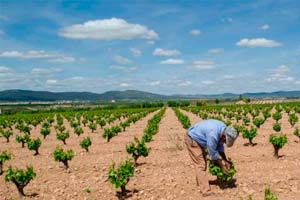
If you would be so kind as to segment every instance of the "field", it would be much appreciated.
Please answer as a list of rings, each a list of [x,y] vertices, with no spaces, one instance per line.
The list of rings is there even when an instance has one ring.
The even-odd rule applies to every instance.
[[[12,158],[4,163],[4,172],[10,166],[24,169],[28,166],[32,166],[37,176],[23,189],[26,195],[25,199],[116,199],[120,198],[133,199],[173,200],[200,199],[214,200],[219,199],[229,200],[234,199],[247,199],[250,195],[254,200],[264,199],[264,189],[270,187],[280,200],[300,200],[300,147],[299,138],[293,134],[296,128],[300,128],[299,117],[299,103],[282,103],[280,104],[227,106],[183,107],[174,110],[188,118],[178,119],[172,107],[160,108],[129,109],[90,111],[72,111],[59,113],[51,112],[47,113],[4,115],[0,117],[0,126],[2,133],[11,129],[13,134],[8,143],[4,137],[0,138],[0,153],[6,150],[12,154]],[[183,143],[183,139],[186,133],[185,127],[207,118],[216,118],[242,129],[239,137],[233,147],[225,149],[227,156],[233,160],[237,172],[234,177],[236,183],[228,184],[217,181],[215,176],[210,176],[211,185],[214,195],[203,198],[197,188],[193,163],[190,159]],[[146,142],[146,146],[150,148],[148,157],[139,157],[132,176],[126,186],[129,191],[126,197],[121,197],[115,193],[121,189],[115,189],[108,179],[108,173],[112,163],[116,163],[116,167],[121,162],[131,157],[126,151],[126,145],[134,141],[134,136],[142,141],[150,127],[155,127],[155,122],[159,129],[153,128],[154,132],[150,142]],[[26,126],[30,128],[30,138],[41,138],[41,143],[38,156],[28,149],[26,143],[24,149],[15,139],[16,135],[26,135]],[[18,191],[13,183],[4,181],[5,173],[0,176],[0,196],[4,199],[19,199]],[[54,160],[53,151],[57,146],[74,150],[74,158],[69,161],[69,168],[65,169],[63,164]],[[287,142],[279,151],[279,157],[275,158],[273,146],[269,141],[270,134],[280,135],[280,133],[286,134]],[[257,131],[257,136],[253,138],[254,145],[248,144],[248,140],[242,137],[244,129],[250,129],[258,118],[264,119]],[[89,135],[92,142],[88,152],[80,147],[79,143]],[[56,138],[58,133],[69,131],[70,137],[66,139],[66,144]],[[43,127],[47,127],[47,122],[51,133],[44,139],[40,132]],[[277,132],[272,129],[277,120],[280,125],[281,130]],[[80,126],[84,132],[78,136],[73,131]],[[148,121],[154,117],[158,118],[153,123]],[[103,127],[99,125],[103,119],[106,123]],[[276,118],[276,113],[281,115],[280,119]],[[113,132],[117,127],[121,129]],[[296,123],[291,126],[291,121]],[[106,138],[102,137],[107,132]],[[96,124],[95,130],[92,124]]]

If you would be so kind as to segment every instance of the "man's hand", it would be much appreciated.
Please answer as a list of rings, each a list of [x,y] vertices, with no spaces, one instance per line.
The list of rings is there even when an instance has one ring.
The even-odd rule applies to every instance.
[[[227,162],[232,165],[233,164],[231,160],[231,158],[229,158],[225,160],[227,161]]]
[[[226,165],[222,164],[221,168],[223,173],[227,175],[229,175],[229,169],[230,165],[229,167],[225,164]]]
[[[230,164],[226,161],[225,160],[225,165],[222,160],[223,159],[219,159],[214,162],[218,165],[219,165],[222,170],[223,173],[227,175],[230,173],[228,172],[231,165],[232,164]]]
[[[232,162],[230,161],[226,161],[228,160],[224,161],[225,163],[226,168],[229,170],[232,165]]]

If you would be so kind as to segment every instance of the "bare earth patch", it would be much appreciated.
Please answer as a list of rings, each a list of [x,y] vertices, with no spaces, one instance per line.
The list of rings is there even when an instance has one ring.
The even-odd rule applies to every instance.
[[[237,170],[236,179],[236,187],[228,187],[222,184],[215,183],[212,187],[216,195],[202,198],[196,186],[194,167],[183,143],[185,132],[171,108],[167,108],[166,112],[160,123],[159,131],[148,144],[151,149],[148,157],[139,159],[137,168],[134,176],[129,182],[126,188],[132,191],[132,195],[127,199],[180,200],[196,200],[200,199],[209,200],[227,200],[245,198],[250,195],[255,199],[263,199],[263,192],[265,187],[270,186],[278,196],[280,200],[300,200],[300,144],[294,141],[298,139],[292,134],[293,130],[287,120],[287,115],[283,114],[282,128],[288,137],[288,143],[280,152],[281,158],[277,160],[273,156],[273,147],[268,141],[269,135],[273,133],[272,126],[274,119],[268,119],[258,131],[258,135],[253,141],[259,144],[253,147],[244,145],[247,141],[240,136],[233,147],[226,150],[227,154],[234,162]],[[126,144],[132,141],[134,136],[141,137],[148,121],[155,113],[151,113],[143,119],[137,122],[115,137],[108,144],[102,137],[102,129],[92,133],[85,127],[85,133],[79,137],[71,132],[71,136],[67,141],[67,145],[63,146],[61,142],[55,139],[55,133],[54,129],[46,140],[42,140],[42,145],[40,149],[40,155],[36,156],[26,148],[22,149],[20,144],[16,143],[14,138],[16,134],[11,138],[11,142],[7,144],[4,138],[0,138],[0,151],[7,150],[13,153],[13,159],[4,164],[4,170],[10,165],[23,168],[27,165],[32,165],[38,175],[25,189],[25,194],[38,193],[36,197],[28,197],[24,199],[62,199],[88,199],[113,200],[118,199],[115,195],[115,190],[107,180],[107,174],[109,166],[113,161],[118,162],[128,157],[125,148]],[[61,164],[53,160],[52,152],[57,145],[62,146],[66,149],[72,148],[76,153],[75,157],[70,163],[70,169],[66,171]],[[12,183],[5,183],[3,174],[0,178],[0,193],[1,199],[18,199],[18,194],[16,188]],[[92,138],[92,144],[89,154],[79,147],[79,141],[88,135]],[[199,117],[191,113],[181,111],[190,118],[192,124],[201,121]],[[42,138],[38,132],[40,125],[37,129],[32,131],[32,136]],[[214,183],[215,177],[211,176],[210,180]],[[85,189],[91,189],[89,194]],[[66,125],[67,130],[71,128]]]

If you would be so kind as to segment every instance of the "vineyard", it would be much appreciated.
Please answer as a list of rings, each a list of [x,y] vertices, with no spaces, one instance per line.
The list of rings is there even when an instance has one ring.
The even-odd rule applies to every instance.
[[[25,199],[163,199],[200,199],[200,194],[196,186],[194,167],[186,151],[183,141],[186,130],[193,124],[201,120],[211,118],[221,120],[226,124],[235,127],[240,134],[234,146],[226,149],[227,156],[232,159],[235,168],[232,172],[232,177],[223,177],[223,180],[233,180],[231,185],[215,179],[219,172],[215,166],[210,166],[210,181],[215,194],[202,199],[214,200],[219,199],[264,199],[265,188],[270,188],[280,200],[293,200],[300,199],[300,147],[300,121],[300,103],[281,103],[274,104],[195,106],[177,105],[173,107],[106,109],[84,110],[70,110],[62,112],[55,112],[19,113],[0,116],[0,196],[6,199],[16,199],[21,195]]]

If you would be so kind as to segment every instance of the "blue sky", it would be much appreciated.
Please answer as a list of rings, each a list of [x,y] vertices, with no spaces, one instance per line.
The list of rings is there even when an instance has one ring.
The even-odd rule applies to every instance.
[[[213,94],[227,92],[237,93],[288,90],[300,90],[300,0],[230,1],[171,1],[91,1],[87,0],[77,1],[27,1],[1,0],[0,5],[0,90],[11,89],[22,89],[60,91],[88,91],[100,93],[110,90],[120,90],[135,89],[163,94]]]

